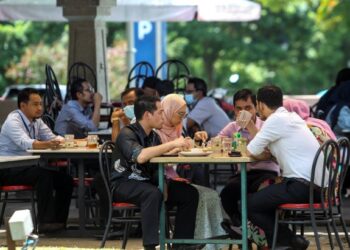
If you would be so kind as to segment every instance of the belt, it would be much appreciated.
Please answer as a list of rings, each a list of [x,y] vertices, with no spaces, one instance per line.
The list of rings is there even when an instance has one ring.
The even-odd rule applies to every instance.
[[[302,178],[287,178],[293,180],[294,180],[298,182],[302,183],[308,186],[310,186],[310,181],[308,181]],[[321,191],[321,187],[317,186],[319,185],[313,184],[314,190],[319,191]]]

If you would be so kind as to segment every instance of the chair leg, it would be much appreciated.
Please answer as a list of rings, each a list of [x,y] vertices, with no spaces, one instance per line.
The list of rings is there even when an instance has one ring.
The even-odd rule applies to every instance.
[[[100,246],[100,248],[104,248],[107,237],[110,229],[112,217],[112,209],[110,206],[108,216],[108,220],[106,225],[104,233]]]
[[[342,242],[341,242],[337,228],[335,222],[335,221],[332,217],[332,221],[331,224],[332,222],[332,227],[335,234],[336,239],[340,250],[343,250]]]
[[[345,237],[347,241],[349,247],[350,249],[350,240],[347,228],[344,220],[342,214],[343,216],[342,207],[339,207],[338,210],[338,212],[340,215],[339,219],[341,223],[344,234],[345,232]]]
[[[34,227],[34,232],[37,232],[37,217],[35,205],[35,190],[32,190],[31,193],[31,198],[32,212]]]
[[[7,192],[4,192],[4,196],[2,208],[0,218],[0,226],[1,226],[3,222],[4,224],[4,217],[5,209],[7,204],[8,194]]]
[[[122,249],[125,249],[126,247],[129,234],[130,224],[131,224],[130,222],[126,222],[125,225],[123,236],[122,245]],[[133,211],[131,211],[125,210],[124,212],[124,216],[125,218],[131,215],[128,214]]]
[[[330,223],[327,223],[326,226],[328,236],[331,248],[332,249],[334,249],[334,245],[332,237],[332,234],[330,228]]]
[[[276,209],[275,216],[274,234],[273,235],[272,250],[274,250],[276,247],[277,240],[278,234],[279,217],[279,211],[280,210]]]
[[[321,250],[321,246],[319,237],[316,223],[314,211],[312,210],[310,215],[311,217],[311,221],[312,227],[314,234],[316,245],[317,249],[320,250]]]

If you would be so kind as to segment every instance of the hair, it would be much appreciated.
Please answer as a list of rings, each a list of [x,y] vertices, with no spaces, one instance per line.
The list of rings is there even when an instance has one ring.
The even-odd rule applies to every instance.
[[[175,89],[174,87],[174,83],[172,81],[168,80],[165,80],[158,82],[156,86],[156,89],[159,94],[159,96],[166,96],[166,95],[174,93]]]
[[[283,106],[283,95],[282,91],[279,87],[272,85],[267,85],[269,86],[265,86],[259,89],[257,93],[257,101],[261,102],[265,104],[271,109],[276,109],[282,106]]]
[[[151,77],[146,77],[144,80],[143,84],[142,89],[145,89],[147,87],[152,89],[156,89],[157,84],[160,84],[158,83],[162,81],[158,78],[153,76]]]
[[[142,118],[145,112],[147,111],[153,114],[153,112],[157,110],[157,109],[156,103],[161,101],[160,100],[158,97],[154,96],[142,96],[136,100],[134,107],[134,111],[135,115],[137,121],[140,121]]]
[[[255,107],[256,105],[256,96],[257,95],[253,94],[252,90],[248,89],[241,89],[236,92],[233,97],[233,103],[235,106],[235,102],[239,100],[243,100],[245,101],[249,99],[250,97]]]
[[[33,88],[26,88],[22,90],[18,93],[17,104],[18,108],[20,108],[20,104],[23,103],[28,103],[29,99],[30,99],[30,95],[35,94],[39,95],[40,97],[40,92],[37,90]]]
[[[194,84],[195,89],[198,91],[202,91],[204,97],[205,96],[207,95],[207,85],[205,81],[203,79],[195,77],[192,77],[188,79],[188,84]]]
[[[350,68],[344,68],[342,69],[341,69],[338,73],[336,77],[335,84],[337,86],[344,82],[350,81]]]
[[[77,100],[77,93],[82,92],[83,92],[83,83],[85,82],[89,82],[85,79],[83,78],[75,78],[72,83],[70,87],[70,91],[71,97],[73,100]]]
[[[124,90],[121,94],[121,99],[125,96],[134,91],[135,91],[136,97],[138,98],[144,95],[144,93],[143,89],[139,88],[132,87],[134,88],[128,88]]]

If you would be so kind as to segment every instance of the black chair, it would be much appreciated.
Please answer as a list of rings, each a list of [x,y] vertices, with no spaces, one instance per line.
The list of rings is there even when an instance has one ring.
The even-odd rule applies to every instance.
[[[46,80],[46,87],[44,97],[44,113],[49,114],[53,119],[54,120],[57,118],[58,114],[62,107],[63,101],[62,96],[58,82],[55,74],[51,66],[47,64],[46,64],[45,68]]]
[[[92,67],[87,64],[83,62],[74,62],[70,67],[68,72],[67,91],[65,102],[72,99],[71,98],[70,87],[74,80],[78,78],[80,78],[88,80],[93,88],[96,90],[97,86],[97,80],[95,72]]]
[[[141,61],[133,66],[128,75],[127,84],[126,89],[130,88],[133,82],[136,88],[141,88],[143,84],[145,78],[155,76],[154,68],[153,67],[149,62],[145,61]]]
[[[334,246],[331,233],[331,225],[335,234],[337,242],[340,248],[343,249],[339,236],[336,229],[335,221],[333,218],[333,206],[336,196],[337,181],[339,177],[340,170],[339,163],[339,148],[337,142],[332,140],[328,140],[320,147],[315,156],[314,159],[311,172],[311,177],[309,193],[310,196],[309,203],[301,204],[281,204],[276,211],[275,222],[275,229],[273,239],[273,244],[272,249],[275,249],[276,245],[279,224],[299,225],[303,226],[307,224],[311,225],[314,233],[317,249],[321,249],[318,231],[317,224],[325,224],[326,226],[330,243],[331,249],[334,249]],[[322,161],[322,169],[321,186],[317,188],[314,181],[315,181],[316,170],[318,165],[318,161]],[[315,200],[314,193],[315,189],[319,189],[321,194],[320,201]],[[302,229],[302,235],[303,233],[303,227]]]
[[[41,118],[44,123],[52,130],[50,131],[54,131],[55,123],[55,121],[52,116],[46,113],[44,114],[43,114]]]
[[[333,218],[337,219],[340,221],[344,234],[345,232],[345,237],[349,247],[350,249],[350,240],[347,229],[346,224],[343,217],[343,209],[342,211],[343,205],[343,198],[341,194],[344,181],[348,171],[350,160],[350,143],[349,139],[345,137],[342,137],[337,140],[340,152],[340,159],[339,163],[340,167],[340,171],[338,183],[339,186],[337,187],[336,191],[335,210],[334,208]]]
[[[106,191],[107,196],[108,200],[108,215],[107,222],[102,240],[99,248],[103,248],[107,239],[109,235],[110,229],[112,223],[123,223],[125,224],[123,236],[122,249],[125,249],[128,240],[129,230],[131,223],[139,223],[141,220],[141,218],[134,215],[140,210],[136,205],[128,203],[117,202],[113,202],[113,198],[114,188],[111,182],[111,174],[114,170],[114,166],[112,158],[111,152],[115,152],[115,144],[110,141],[106,141],[102,146],[100,150],[99,157],[99,161],[100,173],[102,177]],[[114,216],[117,214],[122,216]]]

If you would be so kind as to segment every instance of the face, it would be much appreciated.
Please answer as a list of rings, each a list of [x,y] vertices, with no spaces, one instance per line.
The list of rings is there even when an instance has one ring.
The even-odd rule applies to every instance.
[[[235,101],[234,108],[234,112],[236,117],[238,117],[239,112],[243,110],[245,110],[251,113],[253,121],[257,120],[256,119],[256,113],[257,111],[250,97],[249,96],[247,100],[241,99]]]
[[[260,119],[264,121],[267,119],[267,115],[266,117],[265,112],[266,108],[264,104],[258,101],[257,102],[257,111],[259,114]]]
[[[157,90],[147,87],[146,86],[143,90],[145,95],[148,96],[155,96],[159,97],[159,95],[157,91]]]
[[[170,121],[171,125],[175,127],[182,123],[183,119],[187,116],[186,107],[186,105],[183,106],[175,112],[175,113],[172,117]]]
[[[163,124],[163,117],[162,119],[163,114],[163,110],[160,102],[156,102],[156,106],[157,108],[153,113],[147,112],[145,114],[146,116],[150,127],[157,129],[161,129]]]
[[[135,91],[132,91],[128,93],[129,94],[124,95],[122,99],[122,103],[123,107],[130,105],[134,105],[134,104],[136,100],[136,95]]]
[[[83,102],[84,103],[91,103],[93,102],[94,90],[89,82],[83,82],[82,84],[83,90],[81,92],[77,93],[78,100]]]
[[[39,118],[42,114],[43,107],[42,106],[42,100],[39,94],[31,94],[27,103],[22,102],[20,105],[20,108],[22,112],[26,115],[29,120]]]
[[[192,83],[188,83],[186,86],[186,94],[192,94],[194,99],[198,99],[199,91],[198,92],[195,88],[195,85]]]

